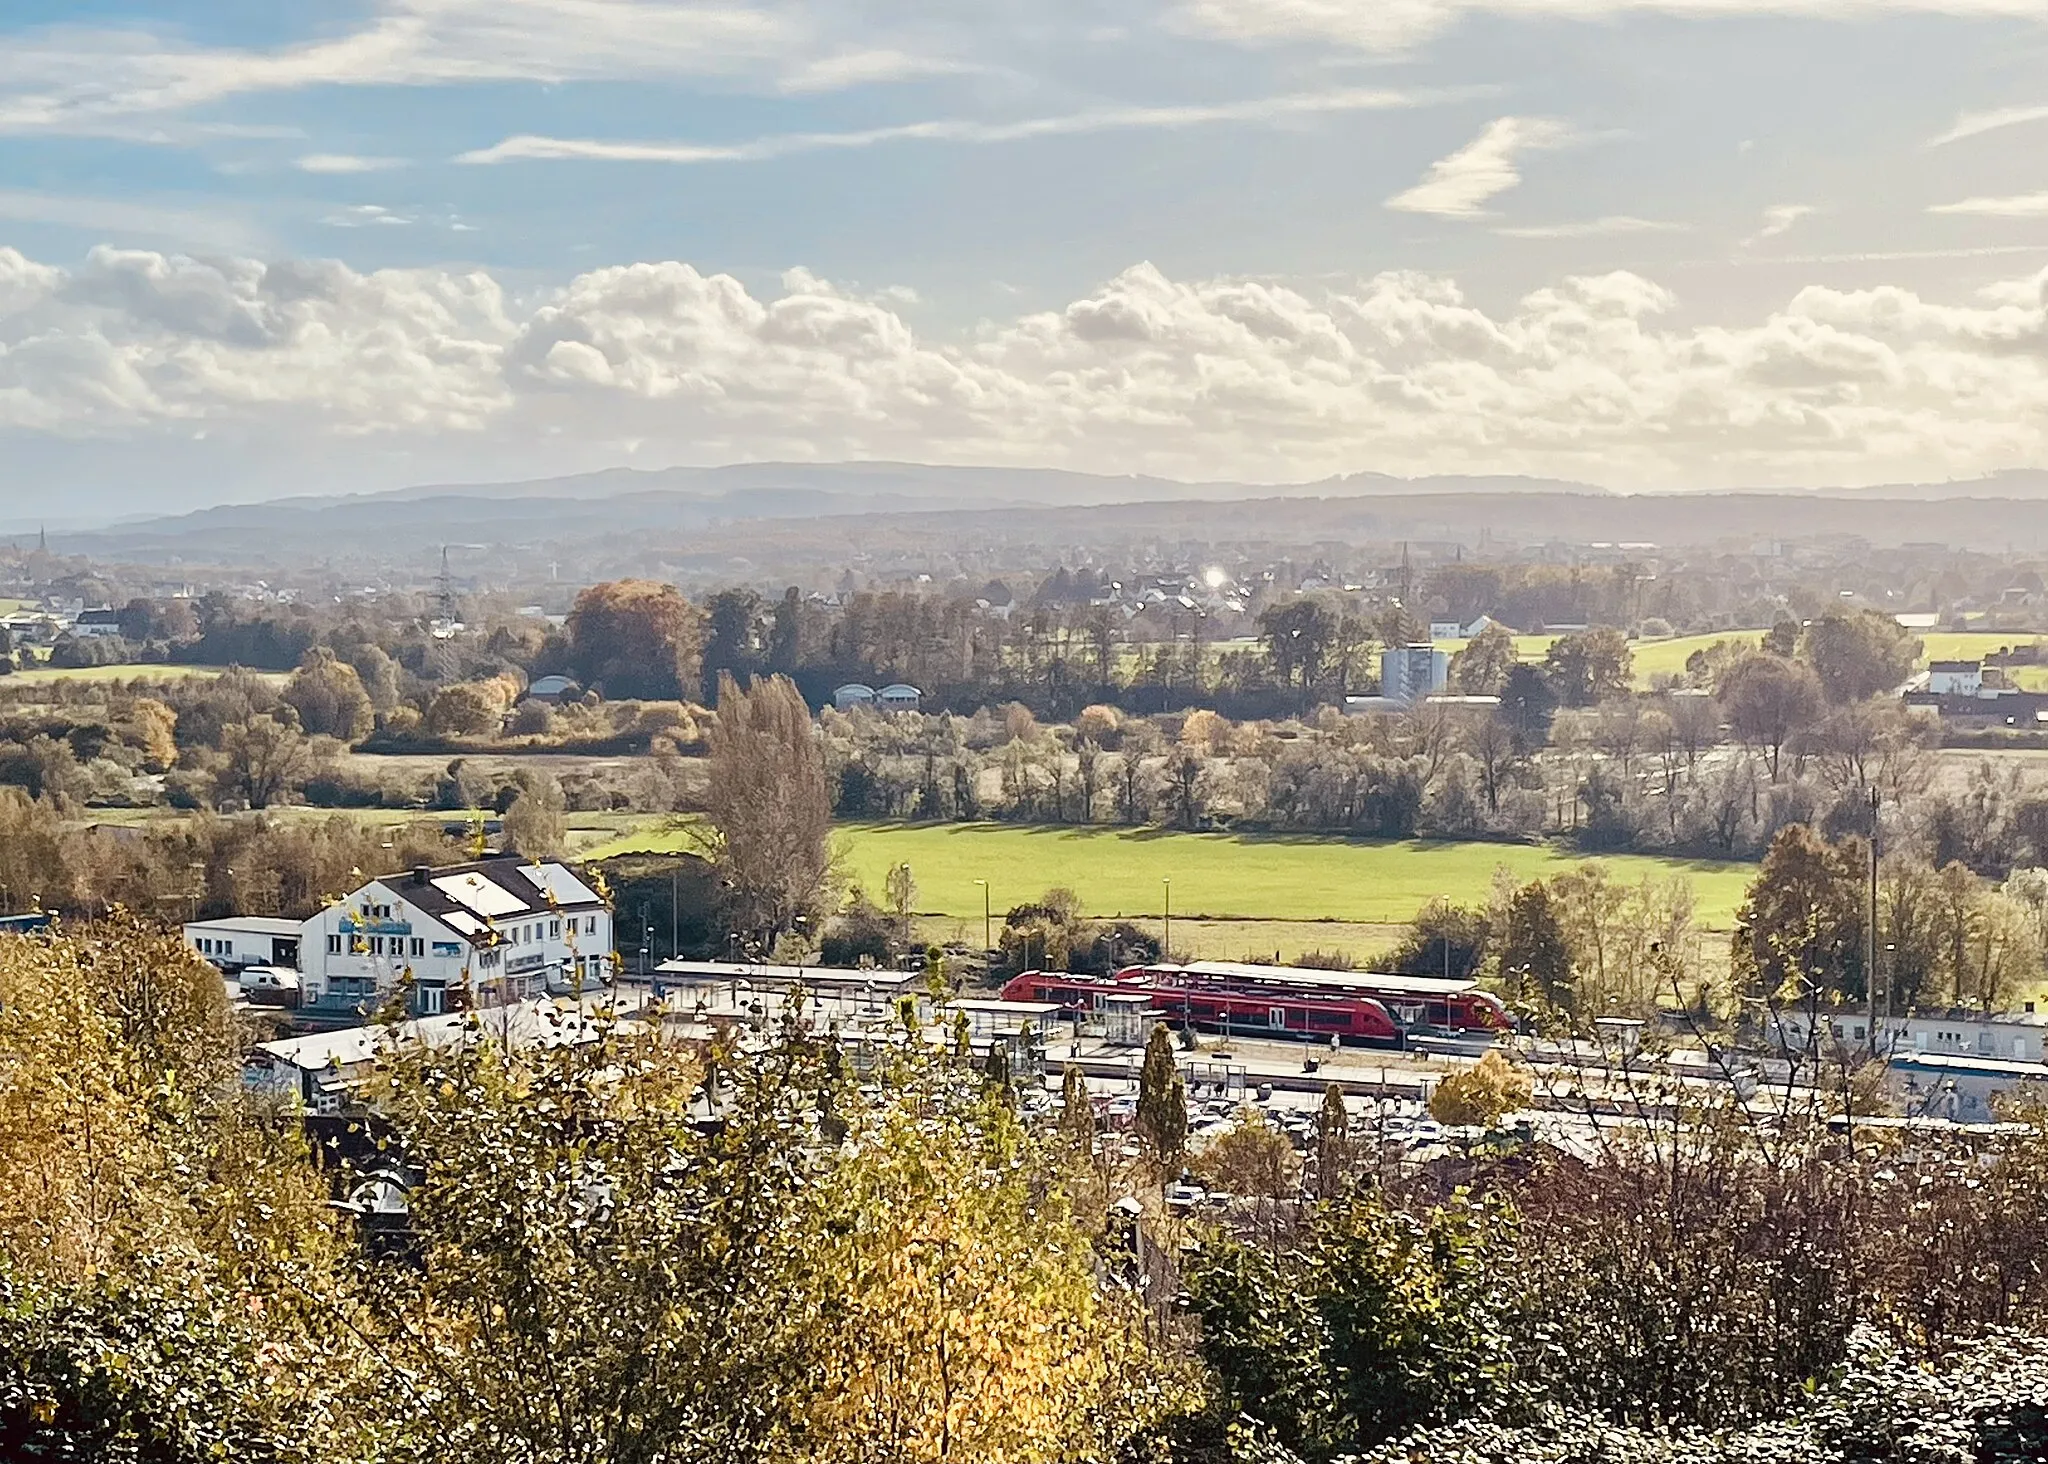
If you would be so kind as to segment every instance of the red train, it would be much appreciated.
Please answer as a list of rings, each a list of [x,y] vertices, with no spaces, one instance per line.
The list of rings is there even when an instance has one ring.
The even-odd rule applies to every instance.
[[[1186,966],[1162,965],[1129,967],[1107,978],[1055,972],[1025,972],[1008,983],[1002,993],[1007,1000],[1057,1002],[1074,1014],[1102,1010],[1109,996],[1144,996],[1160,1018],[1243,1035],[1281,1035],[1312,1040],[1397,1041],[1405,1031],[1418,1028],[1506,1030],[1510,1024],[1504,1005],[1469,981],[1360,973],[1338,973],[1224,962],[1200,962]]]

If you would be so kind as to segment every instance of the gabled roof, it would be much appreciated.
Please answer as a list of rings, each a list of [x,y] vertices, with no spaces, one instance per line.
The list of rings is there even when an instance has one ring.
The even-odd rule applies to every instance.
[[[598,909],[604,905],[597,893],[559,862],[534,863],[512,855],[502,855],[464,864],[384,876],[380,882],[408,904],[474,940],[483,940],[494,926],[533,917]]]

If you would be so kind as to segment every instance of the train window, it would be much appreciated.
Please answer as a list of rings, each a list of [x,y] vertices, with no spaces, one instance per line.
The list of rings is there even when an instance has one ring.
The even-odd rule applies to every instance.
[[[1318,1011],[1311,1012],[1310,1021],[1312,1026],[1324,1029],[1349,1030],[1352,1025],[1351,1013],[1344,1011]]]

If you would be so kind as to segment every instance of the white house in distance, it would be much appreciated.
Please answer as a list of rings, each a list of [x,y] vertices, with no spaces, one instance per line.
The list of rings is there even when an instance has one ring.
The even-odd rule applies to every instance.
[[[83,609],[69,629],[75,637],[90,639],[112,638],[121,635],[121,612],[109,607]]]
[[[836,688],[832,696],[835,709],[845,712],[864,707],[893,712],[920,710],[922,692],[918,688],[904,683],[895,683],[884,687],[879,692],[863,683],[850,683]]]
[[[598,895],[560,863],[533,863],[512,854],[377,879],[305,922],[301,936],[301,966],[306,1004],[375,1006],[411,971],[413,1014],[430,1016],[452,1008],[449,992],[470,988],[477,1006],[497,1006],[541,995],[551,986],[594,986],[609,973],[613,941],[612,915]]]

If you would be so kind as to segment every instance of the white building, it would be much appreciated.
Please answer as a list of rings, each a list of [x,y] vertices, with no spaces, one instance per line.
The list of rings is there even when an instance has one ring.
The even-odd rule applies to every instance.
[[[111,638],[121,635],[121,612],[111,608],[102,607],[82,610],[69,629],[75,637],[90,639]]]
[[[266,917],[237,917],[189,922],[183,926],[183,937],[187,945],[224,972],[234,972],[252,966],[272,966],[296,970],[299,965],[302,926],[299,921]]]
[[[1448,681],[1449,655],[1428,642],[1385,649],[1381,654],[1381,696],[1398,703],[1410,703],[1443,689]]]
[[[884,687],[877,694],[877,703],[882,710],[896,712],[908,711],[914,712],[920,709],[922,692],[917,688],[904,683],[895,683]]]
[[[509,854],[475,862],[377,879],[305,922],[301,935],[301,966],[307,1005],[374,1007],[410,974],[414,1015],[433,1015],[454,1006],[448,992],[468,990],[477,1006],[504,1005],[565,987],[596,985],[612,970],[613,918],[598,894],[559,863],[534,863]]]
[[[2023,1011],[1990,1014],[1962,1011],[1927,1011],[1883,1018],[1879,1025],[1879,1050],[1890,1057],[1949,1056],[2038,1064],[2048,1059],[2048,1015],[2039,1014],[2030,1002]],[[1853,1008],[1820,1012],[1821,1043],[1861,1052],[1869,1050],[1869,1020],[1863,1010]],[[1807,1012],[1789,1008],[1776,1016],[1777,1042],[1795,1052],[1808,1048]]]
[[[833,694],[834,707],[843,713],[857,708],[874,706],[878,695],[873,688],[863,683],[849,683],[836,688]]]
[[[1978,696],[1983,688],[1983,672],[1981,660],[1936,660],[1929,663],[1928,691],[1936,695]]]

